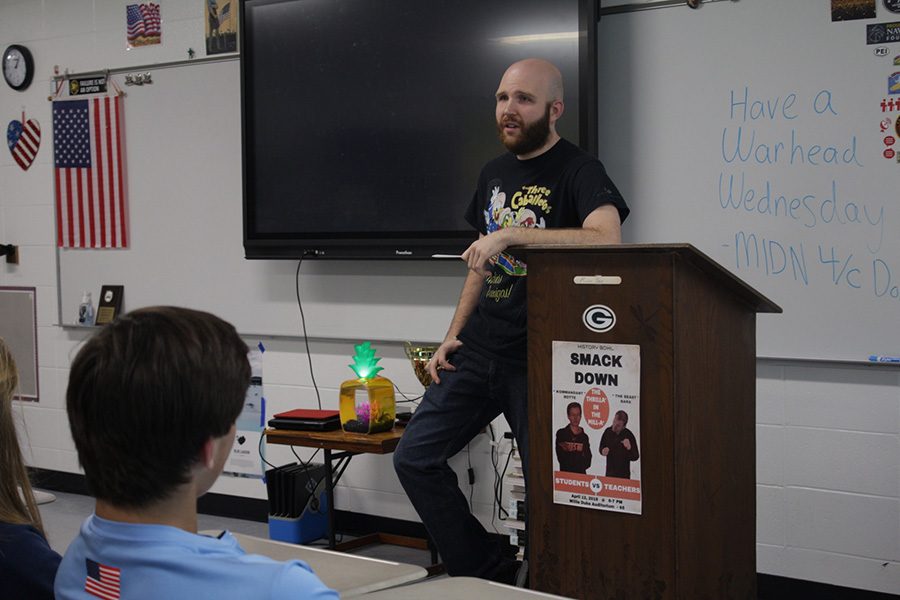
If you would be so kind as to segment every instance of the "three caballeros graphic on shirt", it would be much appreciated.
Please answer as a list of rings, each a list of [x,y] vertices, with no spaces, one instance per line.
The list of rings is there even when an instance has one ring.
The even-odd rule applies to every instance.
[[[484,212],[487,234],[508,227],[529,227],[546,228],[545,219],[537,214],[531,207],[538,207],[543,214],[549,214],[553,208],[549,203],[548,199],[552,192],[545,186],[524,186],[513,194],[508,206],[506,195],[499,186],[492,186],[490,202]],[[504,252],[499,255],[496,264],[507,274],[513,276],[523,276],[527,274],[527,267],[525,263]],[[488,297],[492,297],[496,300],[503,299],[491,294],[492,290],[488,288]],[[491,287],[491,280],[486,283]]]

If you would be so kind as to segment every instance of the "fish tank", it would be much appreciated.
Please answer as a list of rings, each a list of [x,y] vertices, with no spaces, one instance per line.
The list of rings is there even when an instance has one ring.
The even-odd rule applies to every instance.
[[[368,434],[388,431],[393,428],[396,417],[396,404],[393,381],[377,374],[384,368],[375,365],[381,359],[375,356],[375,349],[367,342],[354,346],[356,353],[353,358],[354,363],[349,365],[357,377],[343,381],[340,387],[340,402],[339,407],[341,426],[344,432]]]

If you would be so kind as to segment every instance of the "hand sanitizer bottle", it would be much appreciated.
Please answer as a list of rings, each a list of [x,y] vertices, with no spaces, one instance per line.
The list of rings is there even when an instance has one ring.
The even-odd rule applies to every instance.
[[[90,326],[94,325],[94,309],[92,303],[91,293],[86,291],[85,291],[80,305],[79,306],[78,311],[77,324],[81,326]]]

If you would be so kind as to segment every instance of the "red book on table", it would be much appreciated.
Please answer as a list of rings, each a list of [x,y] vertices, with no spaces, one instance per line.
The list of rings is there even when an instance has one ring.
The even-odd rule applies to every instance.
[[[275,414],[269,421],[269,426],[278,429],[309,430],[318,430],[323,431],[336,429],[340,427],[339,410],[333,410],[301,409],[295,409],[288,411]]]

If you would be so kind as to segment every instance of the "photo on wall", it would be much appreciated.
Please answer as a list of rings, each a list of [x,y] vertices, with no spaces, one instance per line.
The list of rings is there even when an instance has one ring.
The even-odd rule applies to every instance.
[[[238,10],[237,0],[206,0],[206,55],[212,55],[237,51],[237,14]]]
[[[151,3],[130,4],[126,5],[126,26],[127,48],[133,48],[144,46],[161,44],[162,38],[161,13],[159,4],[150,2]]]

